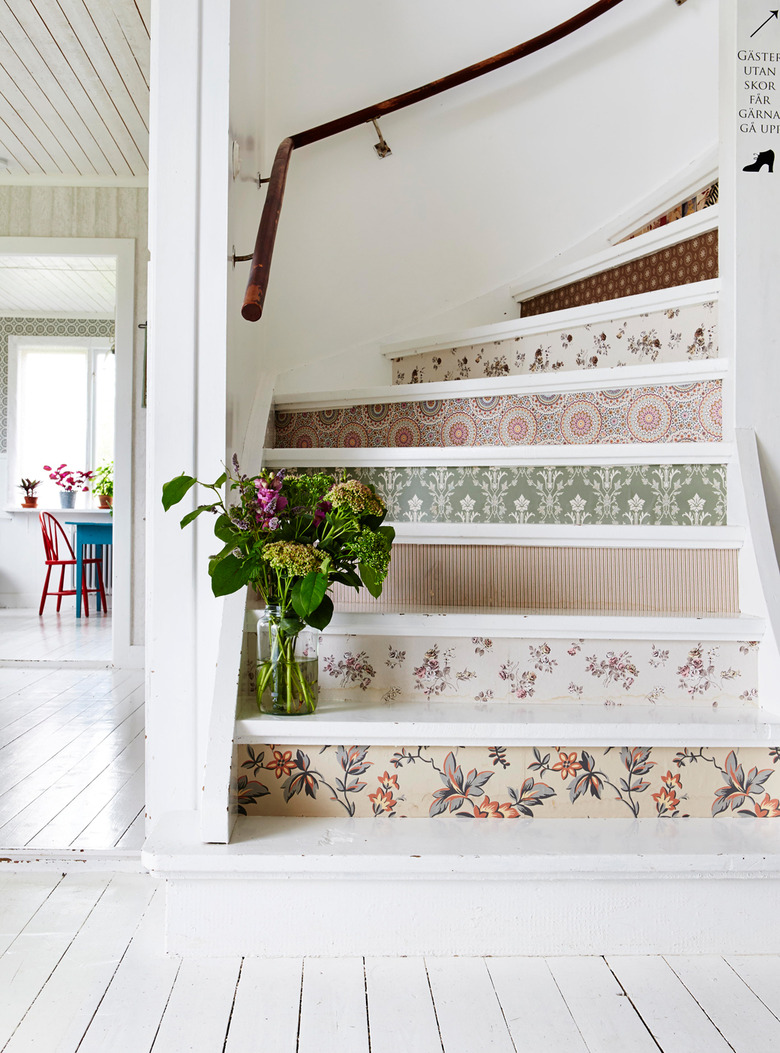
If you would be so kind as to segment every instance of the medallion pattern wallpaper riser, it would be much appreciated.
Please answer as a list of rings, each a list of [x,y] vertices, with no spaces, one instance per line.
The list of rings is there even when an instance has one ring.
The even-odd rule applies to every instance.
[[[293,469],[298,472],[324,472],[338,477],[345,473],[375,487],[386,503],[389,521],[400,523],[549,524],[570,525],[721,526],[727,523],[727,465],[687,465],[485,466],[330,467],[319,469]]]
[[[279,448],[321,448],[422,447],[562,445],[674,442],[714,442],[722,438],[721,380],[535,395],[512,394],[360,405],[345,408],[275,413],[275,445]]]
[[[507,818],[707,818],[752,820],[780,817],[780,750],[776,747],[596,747],[584,749],[573,746],[527,747],[323,746],[258,745],[238,746],[234,799],[240,814],[286,816],[434,818],[445,815],[484,819]]]
[[[717,305],[714,301],[699,304],[648,312],[616,321],[602,321],[575,327],[553,329],[541,335],[524,335],[441,350],[420,352],[392,360],[393,384],[451,381],[634,365],[704,360],[718,357]]]

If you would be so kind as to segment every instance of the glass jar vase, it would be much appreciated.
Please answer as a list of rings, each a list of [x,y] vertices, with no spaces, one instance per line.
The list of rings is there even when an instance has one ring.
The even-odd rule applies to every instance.
[[[289,627],[301,623],[293,616],[285,618],[278,606],[268,605],[258,621],[256,693],[258,706],[262,712],[280,715],[296,715],[315,712],[318,699],[318,653],[320,632],[306,625],[293,633]]]

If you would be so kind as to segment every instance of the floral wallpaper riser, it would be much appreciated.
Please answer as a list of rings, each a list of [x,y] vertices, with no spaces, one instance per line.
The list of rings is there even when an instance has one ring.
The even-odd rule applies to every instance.
[[[250,745],[238,747],[238,775],[233,794],[239,813],[253,815],[431,818],[451,814],[465,819],[572,818],[739,818],[743,820],[780,817],[780,748],[648,747],[639,746],[580,748],[575,746],[523,747],[330,746]]]
[[[757,702],[757,641],[721,642],[569,639],[517,639],[494,637],[395,637],[390,641],[385,637],[340,634],[329,630],[320,638],[320,699],[367,701],[390,704],[412,699],[489,702],[578,703],[613,706],[647,705],[754,706]]]
[[[704,360],[718,357],[717,320],[717,303],[707,302],[701,304],[650,312],[617,321],[603,321],[582,326],[550,331],[542,335],[515,337],[443,350],[429,351],[393,360],[393,384],[472,379],[657,363]]]
[[[727,522],[727,470],[725,465],[687,465],[464,466],[296,469],[300,472],[324,471],[339,476],[345,472],[376,488],[384,497],[389,521],[419,523],[564,524],[719,526]]]
[[[280,448],[322,448],[423,447],[559,445],[719,441],[722,436],[721,380],[713,381],[538,395],[513,394],[402,402],[275,414],[275,445]]]

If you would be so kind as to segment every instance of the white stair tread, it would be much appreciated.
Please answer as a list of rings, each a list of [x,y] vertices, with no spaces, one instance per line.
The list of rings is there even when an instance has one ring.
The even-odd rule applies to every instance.
[[[670,526],[538,524],[465,523],[427,523],[393,522],[397,541],[409,544],[517,544],[538,547],[637,548],[670,548],[681,549],[740,548],[744,542],[745,528],[740,526]]]
[[[741,708],[713,707],[702,701],[698,706],[660,707],[649,704],[593,705],[578,703],[460,702],[420,699],[400,700],[387,704],[321,700],[316,713],[290,717],[259,713],[254,698],[243,696],[238,702],[235,735],[236,743],[326,745],[354,743],[397,746],[440,745],[524,745],[619,746],[635,744],[678,747],[712,745],[739,747],[780,741],[780,720],[753,706]]]
[[[496,822],[443,817],[434,819],[242,817],[238,820],[229,846],[201,843],[197,812],[169,813],[157,823],[145,845],[141,860],[152,872],[164,876],[209,877],[219,875],[234,877],[310,874],[320,877],[374,876],[414,879],[425,875],[455,878],[473,875],[485,880],[541,875],[566,879],[573,874],[653,877],[743,874],[755,878],[780,872],[780,825],[769,821],[746,822],[735,819],[543,819]]]
[[[341,408],[352,408],[357,405],[387,404],[413,401],[444,400],[484,396],[570,392],[697,382],[722,378],[728,373],[728,361],[723,359],[600,368],[596,370],[579,370],[533,375],[524,374],[498,378],[476,378],[460,381],[455,389],[450,381],[427,382],[414,384],[385,385],[362,389],[325,391],[293,396],[281,396],[273,401],[275,410],[284,413]]]
[[[408,636],[423,635],[465,637],[479,636],[529,638],[539,637],[629,640],[753,641],[762,639],[766,625],[762,618],[747,615],[725,616],[721,615],[675,616],[667,614],[625,615],[595,611],[570,611],[565,614],[529,610],[521,612],[506,608],[495,608],[490,611],[465,609],[454,610],[435,606],[398,605],[392,610],[351,612],[345,610],[337,611],[325,633],[389,636]],[[252,629],[262,611],[248,610],[246,628]]]
[[[462,329],[381,345],[381,352],[385,358],[395,359],[458,347],[509,339],[515,336],[529,336],[592,324],[632,317],[636,315],[676,307],[688,306],[718,299],[720,284],[719,279],[710,279],[700,282],[571,307],[467,329]]]
[[[551,465],[557,466],[607,464],[611,465],[658,464],[724,464],[733,460],[734,448],[730,442],[681,442],[677,443],[560,444],[509,446],[470,446],[364,447],[360,448],[326,447],[299,448],[295,447],[267,448],[263,449],[263,465],[276,468],[326,467],[384,467],[474,465],[508,466]]]

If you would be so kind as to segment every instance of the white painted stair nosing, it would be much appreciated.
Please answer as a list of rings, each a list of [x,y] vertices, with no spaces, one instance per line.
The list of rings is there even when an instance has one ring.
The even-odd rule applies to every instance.
[[[141,858],[155,876],[166,878],[166,948],[168,953],[204,957],[258,955],[269,957],[333,956],[776,953],[780,933],[776,904],[780,866],[780,827],[771,821],[744,822],[737,819],[547,819],[467,822],[455,816],[432,819],[240,818],[231,844],[201,844],[194,813],[170,813],[156,823]]]
[[[348,634],[379,636],[426,636],[468,638],[475,636],[526,639],[538,638],[573,639],[646,640],[654,641],[755,641],[761,639],[765,631],[764,619],[747,615],[694,617],[661,615],[657,616],[609,615],[586,612],[571,614],[514,613],[502,610],[487,613],[483,610],[451,612],[429,608],[425,611],[360,613],[336,612],[323,634]],[[251,609],[246,611],[245,630],[254,631],[263,610]]]
[[[467,823],[457,817],[421,818],[239,818],[231,845],[204,844],[199,841],[196,818],[191,812],[170,813],[157,823],[143,849],[141,860],[152,873],[164,877],[220,875],[229,880],[250,876],[312,875],[344,878],[357,877],[436,878],[479,877],[479,881],[502,880],[534,875],[563,880],[596,876],[663,878],[673,875],[696,877],[706,874],[739,875],[753,879],[780,873],[780,826],[769,821],[745,822],[738,819],[546,819]]]
[[[525,276],[510,288],[510,295],[517,303],[583,279],[592,275],[650,255],[681,242],[716,229],[719,224],[719,206],[715,204],[676,221],[626,241],[564,267],[556,267],[554,262]]]
[[[476,746],[541,746],[602,747],[640,744],[658,747],[682,747],[720,746],[734,748],[765,745],[780,740],[780,724],[755,706],[713,708],[710,704],[665,709],[648,704],[603,705],[575,703],[465,702],[417,698],[382,704],[327,699],[320,702],[316,713],[289,717],[258,713],[254,698],[247,696],[239,700],[234,739],[237,744],[332,745],[339,742],[398,747],[471,745]]]
[[[729,442],[681,442],[676,443],[564,444],[559,445],[423,447],[406,448],[384,447],[346,448],[342,447],[288,448],[266,447],[263,452],[263,465],[275,468],[317,468],[447,466],[525,466],[689,464],[725,464],[734,460],[734,445]]]
[[[721,379],[728,374],[728,361],[723,358],[693,361],[630,366],[614,366],[588,370],[571,370],[554,374],[520,375],[497,378],[481,378],[465,380],[377,386],[372,388],[321,392],[291,400],[284,397],[273,403],[276,412],[291,413],[353,407],[357,405],[392,404],[406,402],[460,399],[470,397],[494,397],[498,395],[548,394],[677,384]]]
[[[419,523],[400,522],[392,524],[396,532],[396,541],[407,544],[441,544],[520,545],[534,547],[570,547],[603,549],[622,548],[698,549],[740,549],[744,542],[745,528],[733,526],[695,527],[683,526],[664,526],[532,524]]]
[[[720,279],[711,279],[687,285],[603,301],[469,329],[453,331],[417,340],[410,340],[382,345],[381,352],[385,358],[396,360],[415,355],[519,337],[533,336],[600,322],[616,321],[667,308],[683,308],[719,299]]]

